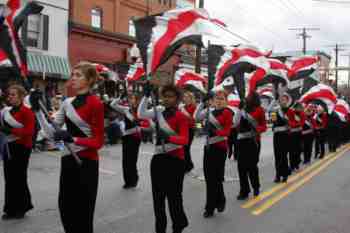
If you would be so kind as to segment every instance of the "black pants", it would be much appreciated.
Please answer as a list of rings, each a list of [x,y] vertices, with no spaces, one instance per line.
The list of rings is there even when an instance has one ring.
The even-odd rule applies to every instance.
[[[187,145],[186,144],[184,148],[185,150],[185,172],[188,172],[192,170],[194,166],[193,163],[191,155],[191,147],[194,137],[194,130],[195,129],[191,128],[189,130],[189,141]]]
[[[205,209],[209,212],[213,212],[216,207],[226,202],[223,185],[225,170],[225,163],[227,150],[222,149],[214,146],[210,145],[204,150],[203,167],[206,185],[206,204]]]
[[[249,180],[252,187],[256,191],[260,189],[259,174],[258,164],[259,160],[259,144],[255,138],[249,138],[247,139],[241,139],[237,140],[237,156],[238,170],[240,182],[240,193],[244,195],[248,194],[250,191]]]
[[[183,201],[182,196],[184,175],[185,171],[184,168],[185,164],[184,161],[167,154],[161,154],[157,155],[154,155],[151,161],[151,178],[154,210],[155,216],[155,223],[156,233],[166,233],[167,219],[165,205],[165,201],[167,198],[169,210],[173,225],[172,226],[174,231],[185,228],[189,224],[183,208]]]
[[[319,154],[321,158],[325,155],[325,147],[326,135],[326,131],[323,129],[318,129],[320,130],[316,130],[315,139],[315,158],[317,158]]]
[[[309,133],[302,136],[303,143],[303,146],[304,164],[309,163],[310,163],[312,154],[312,150],[314,138],[314,134],[313,133]]]
[[[61,169],[59,193],[59,197],[58,201],[61,220],[65,231],[65,233],[81,233],[79,232],[93,233],[93,220],[96,200],[98,185],[98,174],[99,176],[98,166],[99,162],[94,160],[82,159],[82,166],[78,165],[72,156],[68,155],[61,158]]]
[[[122,148],[122,161],[123,173],[124,181],[126,185],[136,185],[138,181],[139,176],[138,178],[137,163],[138,157],[141,140],[132,136],[128,135],[123,137]]]
[[[277,132],[279,133],[274,133],[273,137],[273,141],[274,153],[275,160],[276,178],[287,177],[288,177],[289,173],[288,156],[289,149],[289,145],[290,141],[289,140],[289,136],[288,132]]]
[[[333,125],[328,127],[328,131],[327,131],[329,150],[331,152],[335,152],[338,146],[339,141],[339,137],[338,133],[337,126]]]
[[[233,129],[231,129],[231,132],[228,138],[228,150],[227,154],[230,159],[232,155],[235,156],[235,150],[236,146],[235,146],[237,139],[237,134],[235,130]]]
[[[290,149],[289,153],[289,157],[290,165],[291,170],[298,169],[301,161],[302,145],[302,136],[301,132],[294,132],[290,133],[290,145],[289,149]]]
[[[30,155],[31,153],[31,148],[27,148],[22,145],[14,143],[9,143],[9,147],[10,157],[4,158],[4,168],[5,190],[5,202],[4,206],[3,211],[9,215],[24,214],[29,210],[33,209],[31,198],[31,194],[28,186],[27,179],[27,173]]]

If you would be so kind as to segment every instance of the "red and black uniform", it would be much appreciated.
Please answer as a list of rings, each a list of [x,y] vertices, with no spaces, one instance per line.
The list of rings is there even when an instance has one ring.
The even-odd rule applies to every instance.
[[[225,162],[228,148],[227,139],[231,132],[232,120],[232,114],[231,109],[225,108],[223,109],[210,109],[209,116],[206,127],[208,132],[207,144],[205,147],[204,152],[203,167],[206,184],[206,203],[205,208],[206,212],[209,216],[213,214],[216,207],[219,211],[223,211],[225,207],[226,201],[223,184],[225,171]],[[195,115],[196,120],[203,120],[206,118],[208,110],[203,110],[203,104],[200,104]]]
[[[188,121],[183,113],[177,108],[164,108],[158,105],[157,110],[160,130],[169,136],[167,138],[163,143],[158,139],[156,143],[156,148],[155,153],[151,161],[151,177],[153,200],[155,215],[155,223],[156,233],[166,233],[167,219],[165,205],[165,200],[168,199],[168,205],[171,217],[173,223],[172,227],[174,232],[181,232],[188,225],[188,221],[184,211],[182,199],[183,183],[185,171],[185,151],[184,147],[188,142]],[[144,97],[141,101],[138,111],[138,115],[142,118],[155,119],[155,113],[153,109],[147,109],[148,98]]]
[[[33,208],[30,192],[27,181],[27,171],[33,142],[32,141],[35,125],[35,117],[33,112],[27,107],[22,104],[22,105],[15,107],[5,107],[1,112],[1,125],[2,129],[7,129],[2,132],[8,135],[6,136],[8,144],[4,145],[7,152],[4,158],[4,168],[5,190],[5,202],[3,210],[8,216],[23,216],[25,213]]]
[[[95,205],[97,193],[99,169],[99,159],[98,150],[103,146],[104,140],[104,109],[103,104],[97,96],[88,94],[66,99],[61,106],[55,117],[55,122],[61,125],[66,124],[68,132],[74,137],[74,141],[71,145],[76,152],[77,156],[83,161],[79,166],[73,156],[68,154],[62,157],[61,162],[61,171],[59,191],[59,206],[60,214],[64,229],[66,233],[77,232],[93,233],[93,221]]]
[[[291,108],[287,111],[288,122],[290,130],[290,133],[289,138],[290,136],[289,157],[290,167],[291,171],[298,169],[301,161],[302,145],[302,131],[305,121],[305,116],[304,112],[297,111]]]
[[[241,110],[241,116],[240,123],[238,127],[237,146],[237,156],[238,168],[240,183],[240,190],[239,197],[243,199],[247,197],[250,192],[250,189],[248,180],[250,180],[251,185],[254,191],[254,195],[258,195],[260,187],[259,174],[258,164],[261,144],[260,139],[261,141],[260,135],[267,130],[265,115],[263,108],[259,106],[249,111]]]
[[[149,142],[153,144],[153,122],[149,119],[142,119],[140,120],[140,124],[142,135],[142,142],[145,143]]]
[[[273,123],[272,132],[273,130],[273,143],[275,162],[275,167],[276,171],[275,182],[279,182],[282,177],[284,182],[287,180],[289,173],[288,157],[289,147],[289,131],[288,120],[286,114],[289,108],[283,108],[280,106],[278,106],[273,113],[276,115],[276,119]]]
[[[139,178],[137,168],[137,164],[139,149],[141,142],[141,128],[139,127],[140,121],[137,116],[137,112],[129,107],[118,104],[119,100],[116,100],[111,103],[111,107],[115,110],[124,115],[124,119],[125,127],[123,134],[122,141],[122,160],[123,174],[125,185],[124,183],[124,188],[136,187]]]
[[[319,158],[317,157],[323,158],[325,154],[326,133],[326,132],[328,125],[328,117],[327,113],[323,113],[321,114],[315,114],[314,118],[315,122],[315,158]]]
[[[302,136],[303,149],[304,159],[303,163],[306,164],[310,163],[311,159],[312,152],[312,148],[315,135],[314,129],[316,126],[316,122],[312,115],[306,115],[305,118],[305,122],[303,127]]]
[[[181,110],[187,118],[189,122],[189,142],[186,146],[185,144],[185,171],[188,172],[192,170],[194,166],[193,163],[191,155],[191,147],[194,137],[195,126],[194,113],[196,109],[196,105],[192,104],[188,105],[186,105],[179,109],[181,109]]]

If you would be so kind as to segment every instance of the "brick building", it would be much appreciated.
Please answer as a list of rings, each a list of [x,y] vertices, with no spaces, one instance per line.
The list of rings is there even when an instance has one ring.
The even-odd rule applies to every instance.
[[[115,70],[119,66],[128,61],[128,51],[135,42],[134,35],[135,31],[131,20],[134,17],[141,17],[147,15],[147,13],[152,14],[168,10],[176,6],[175,0],[85,0],[70,0],[70,7],[69,34],[69,55],[71,66],[82,60],[86,60],[92,62],[101,63]]]

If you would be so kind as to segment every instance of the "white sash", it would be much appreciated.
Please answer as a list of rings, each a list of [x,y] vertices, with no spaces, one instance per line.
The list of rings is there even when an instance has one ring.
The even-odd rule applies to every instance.
[[[1,112],[1,123],[3,126],[5,122],[8,124],[13,128],[23,128],[24,126],[23,124],[19,122],[14,118],[10,112],[10,109],[11,111],[12,107],[5,107]],[[18,140],[18,137],[14,135],[10,134],[11,135],[7,135],[6,138],[8,142],[12,142]]]
[[[79,116],[72,104],[72,102],[74,99],[75,98],[71,98],[66,101],[65,102],[64,108],[66,115],[87,137],[90,137],[91,135],[91,129],[89,125]]]

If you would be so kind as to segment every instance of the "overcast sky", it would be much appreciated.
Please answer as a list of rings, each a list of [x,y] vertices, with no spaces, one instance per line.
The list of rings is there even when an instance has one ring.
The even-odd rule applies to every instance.
[[[344,47],[345,51],[340,52],[340,54],[350,54],[350,0],[337,0],[345,3],[326,3],[309,0],[205,0],[205,8],[209,11],[211,16],[220,19],[226,23],[230,30],[246,38],[252,42],[266,49],[273,49],[274,52],[279,52],[302,49],[302,39],[297,37],[298,31],[290,31],[289,28],[307,27],[320,28],[320,31],[309,31],[308,34],[312,36],[307,42],[307,50],[323,50],[334,58],[334,50],[328,46],[335,45],[336,43],[349,45],[348,47]],[[340,65],[348,65],[350,59],[346,57],[340,57]],[[347,78],[347,72],[341,72],[342,82]]]

